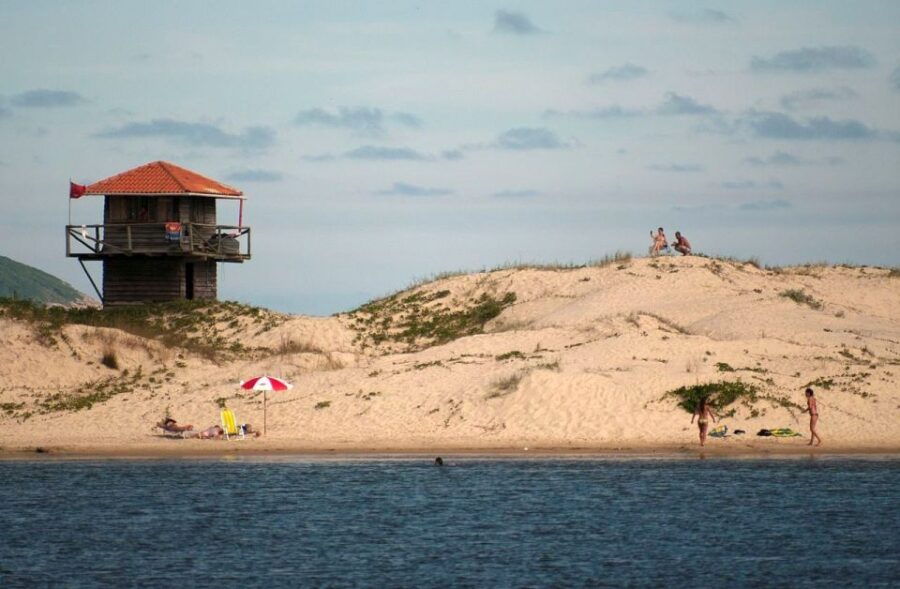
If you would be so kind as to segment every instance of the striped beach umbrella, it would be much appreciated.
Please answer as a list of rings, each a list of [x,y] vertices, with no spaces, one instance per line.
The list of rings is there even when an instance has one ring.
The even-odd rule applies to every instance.
[[[264,394],[264,433],[266,432],[267,418],[267,391],[282,391],[291,389],[292,385],[284,380],[274,377],[264,375],[249,379],[240,383],[240,388],[247,390],[262,391]]]

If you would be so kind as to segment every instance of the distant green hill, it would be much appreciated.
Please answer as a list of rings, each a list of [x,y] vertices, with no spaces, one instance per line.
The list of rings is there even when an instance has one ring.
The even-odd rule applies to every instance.
[[[25,299],[44,304],[52,303],[65,305],[88,299],[85,295],[58,278],[38,269],[15,261],[0,255],[0,297]]]

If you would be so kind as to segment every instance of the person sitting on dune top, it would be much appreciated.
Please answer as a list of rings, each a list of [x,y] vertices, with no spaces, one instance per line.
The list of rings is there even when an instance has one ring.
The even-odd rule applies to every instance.
[[[673,248],[684,256],[691,254],[691,246],[689,242],[680,232],[681,231],[676,231],[675,236],[676,239]]]
[[[659,226],[657,234],[651,230],[650,233],[652,244],[649,252],[652,257],[659,255],[662,250],[668,250],[669,246],[663,228]]]

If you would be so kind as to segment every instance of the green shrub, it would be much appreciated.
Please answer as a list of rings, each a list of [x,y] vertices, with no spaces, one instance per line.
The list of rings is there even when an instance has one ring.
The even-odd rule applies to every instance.
[[[823,304],[801,289],[788,289],[780,293],[780,296],[790,299],[799,304],[804,304],[813,309],[818,310],[822,309]]]
[[[501,397],[515,392],[518,388],[519,384],[526,374],[523,372],[519,372],[506,377],[500,378],[492,383],[490,392],[486,395],[485,399],[491,399]]]
[[[105,366],[109,368],[114,370],[118,370],[119,366],[117,355],[115,350],[110,347],[110,348],[105,349],[101,358],[100,363]]]
[[[759,399],[758,388],[754,385],[738,381],[734,382],[722,381],[719,382],[680,387],[666,393],[663,398],[673,398],[677,401],[677,405],[689,413],[693,414],[702,398],[708,397],[708,401],[713,408],[720,411],[738,401],[755,402]]]

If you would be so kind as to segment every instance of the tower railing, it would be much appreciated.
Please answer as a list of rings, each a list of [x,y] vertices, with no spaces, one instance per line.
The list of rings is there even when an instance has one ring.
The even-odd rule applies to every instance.
[[[100,259],[111,256],[131,256],[136,255],[197,257],[222,261],[240,262],[251,258],[251,229],[247,227],[195,223],[155,222],[138,222],[83,225],[66,225],[66,256],[84,259]]]

